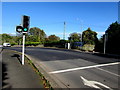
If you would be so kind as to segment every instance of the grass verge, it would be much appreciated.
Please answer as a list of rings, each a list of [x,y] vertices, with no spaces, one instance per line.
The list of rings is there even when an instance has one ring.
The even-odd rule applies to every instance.
[[[54,90],[50,84],[49,82],[44,76],[37,68],[32,61],[33,60],[28,59],[25,55],[25,62],[26,62],[31,65],[33,69],[40,77],[40,79],[41,79],[45,89],[50,90]]]

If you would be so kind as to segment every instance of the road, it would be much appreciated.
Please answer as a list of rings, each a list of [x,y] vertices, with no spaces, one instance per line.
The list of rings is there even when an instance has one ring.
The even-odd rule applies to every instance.
[[[120,89],[119,85],[120,83],[120,74],[118,71],[120,63],[120,60],[118,59],[106,57],[103,57],[96,54],[92,54],[79,52],[70,50],[60,49],[39,48],[37,47],[27,47],[25,53],[39,66],[47,73],[50,78],[55,81],[59,87],[64,88],[70,88],[68,89],[77,88],[81,88],[79,89],[88,88],[93,88],[103,90],[116,90]],[[11,48],[7,48],[7,49],[18,50],[16,51],[21,51],[21,48],[9,47]],[[50,80],[52,80],[51,79],[47,78]],[[106,88],[108,89],[105,89]]]

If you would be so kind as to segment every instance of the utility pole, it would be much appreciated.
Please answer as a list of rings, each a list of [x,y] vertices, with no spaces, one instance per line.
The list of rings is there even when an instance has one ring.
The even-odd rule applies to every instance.
[[[106,52],[106,47],[107,35],[109,34],[105,33],[104,36],[105,34],[104,41],[104,55]]]
[[[120,11],[120,0],[118,3],[118,11]],[[118,22],[120,25],[120,17],[118,17]],[[118,16],[120,16],[120,13],[118,13]]]
[[[66,23],[64,21],[64,27],[63,38],[65,41],[65,35]]]
[[[81,23],[81,40],[83,46],[83,41],[82,30],[82,20]]]
[[[82,23],[81,26],[81,43],[82,41],[82,37],[83,39],[82,34]]]

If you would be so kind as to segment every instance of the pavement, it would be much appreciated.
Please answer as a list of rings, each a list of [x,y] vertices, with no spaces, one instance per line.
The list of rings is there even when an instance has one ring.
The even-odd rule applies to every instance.
[[[26,65],[22,65],[21,62],[21,57],[17,52],[10,50],[4,49],[2,53],[1,52],[2,56],[2,89],[11,88],[35,88],[33,89],[38,88],[36,89],[41,88],[43,88],[43,86],[39,75],[35,73],[35,72],[31,66],[27,63],[24,64]]]

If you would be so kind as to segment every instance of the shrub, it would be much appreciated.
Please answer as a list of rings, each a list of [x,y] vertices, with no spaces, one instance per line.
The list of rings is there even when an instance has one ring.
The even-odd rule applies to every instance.
[[[41,42],[27,42],[26,41],[25,46],[36,46],[42,44]]]
[[[82,47],[82,50],[89,51],[93,51],[95,46],[96,45],[86,44]]]
[[[17,43],[11,43],[11,46],[17,45]]]
[[[44,46],[47,47],[55,47],[64,48],[65,47],[65,43],[68,41],[64,40],[61,40],[59,41],[48,41],[44,43]]]

